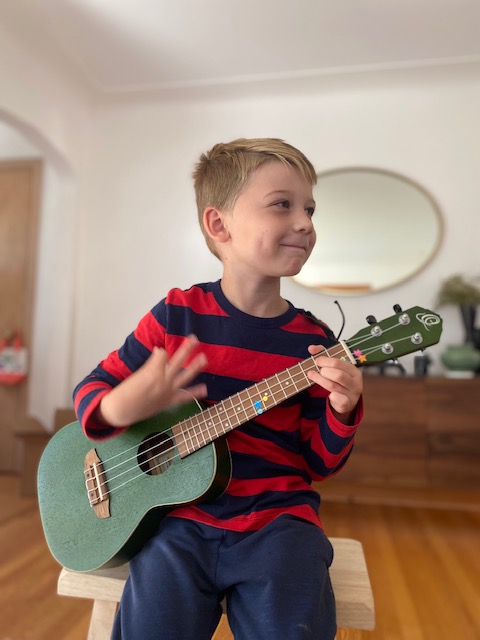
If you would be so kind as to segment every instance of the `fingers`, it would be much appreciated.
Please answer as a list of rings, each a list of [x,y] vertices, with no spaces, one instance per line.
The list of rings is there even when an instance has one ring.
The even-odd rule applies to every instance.
[[[321,355],[322,349],[318,349],[318,345],[313,345],[308,349],[312,356],[319,356],[314,358],[317,369],[313,369],[306,374],[314,382],[330,392],[330,402],[333,407],[338,413],[342,414],[351,410],[357,403],[362,391],[362,376],[359,370],[351,363],[334,358]]]
[[[200,353],[192,357],[194,351],[198,348],[199,340],[192,335],[187,337],[169,359],[166,350],[158,347],[154,347],[151,356],[151,373],[161,385],[162,392],[169,393],[174,403],[189,401],[182,390],[188,387],[191,383],[205,367],[207,363],[207,359],[204,353]],[[204,397],[206,393],[205,385],[195,385],[189,392],[196,397]]]
[[[173,398],[172,403],[175,404],[185,404],[190,402],[195,399],[199,399],[203,398],[207,396],[207,386],[204,384],[199,384],[186,388],[188,389],[178,389]]]
[[[167,367],[168,373],[175,378],[175,386],[180,387],[184,387],[190,383],[205,367],[207,363],[207,359],[204,353],[200,353],[195,356],[186,364],[189,359],[198,347],[199,342],[196,336],[191,335],[186,338],[182,344],[171,357]]]
[[[183,368],[185,363],[198,347],[199,342],[196,336],[190,335],[186,337],[180,346],[171,357],[168,364],[169,368],[175,371],[178,371]]]
[[[312,355],[316,355],[327,349],[324,346],[320,345],[310,345],[308,348],[308,352]]]

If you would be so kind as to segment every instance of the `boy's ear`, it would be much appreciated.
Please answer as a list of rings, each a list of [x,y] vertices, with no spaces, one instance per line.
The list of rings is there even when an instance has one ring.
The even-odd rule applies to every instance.
[[[221,211],[213,207],[209,207],[204,211],[203,220],[204,229],[207,234],[214,242],[223,243],[229,239],[230,235],[228,228],[225,223],[225,214]]]

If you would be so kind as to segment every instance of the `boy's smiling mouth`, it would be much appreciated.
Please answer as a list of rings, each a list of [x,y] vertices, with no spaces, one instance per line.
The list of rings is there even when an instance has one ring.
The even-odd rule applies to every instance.
[[[308,247],[307,246],[302,244],[286,243],[282,243],[281,246],[292,249],[298,249],[306,252],[308,249]]]

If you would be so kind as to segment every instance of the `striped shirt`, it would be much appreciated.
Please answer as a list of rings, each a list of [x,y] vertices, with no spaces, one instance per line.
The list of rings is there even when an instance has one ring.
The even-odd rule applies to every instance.
[[[310,314],[291,305],[283,315],[272,318],[258,318],[241,312],[226,299],[218,282],[193,285],[189,290],[174,289],[143,318],[121,348],[111,353],[74,390],[75,409],[86,435],[94,440],[109,437],[125,430],[94,422],[93,415],[103,396],[147,360],[155,345],[164,348],[171,357],[187,335],[195,334],[209,363],[195,381],[207,384],[207,404],[215,404],[308,358],[307,346],[318,343],[328,348],[336,343],[330,329]],[[358,405],[354,426],[346,426],[336,419],[327,400],[328,392],[318,385],[313,385],[265,412],[259,411],[257,415],[226,435],[231,455],[232,477],[226,491],[212,502],[174,508],[169,515],[196,520],[217,527],[239,531],[257,530],[281,514],[291,514],[321,526],[318,512],[321,499],[311,484],[337,473],[345,463],[352,449],[355,431],[362,417],[362,401]]]

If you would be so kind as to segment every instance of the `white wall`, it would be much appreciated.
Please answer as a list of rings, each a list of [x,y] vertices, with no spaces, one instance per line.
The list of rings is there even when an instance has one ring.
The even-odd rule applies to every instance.
[[[395,85],[394,79],[382,87],[283,96],[165,103],[153,100],[110,103],[99,108],[94,118],[93,130],[94,158],[90,181],[90,198],[83,222],[79,260],[79,285],[73,375],[75,382],[88,372],[111,348],[118,347],[140,317],[173,286],[182,286],[219,277],[221,267],[206,249],[197,224],[190,175],[199,153],[218,141],[225,141],[238,136],[280,136],[305,151],[319,171],[345,166],[363,165],[389,169],[413,179],[430,191],[445,216],[445,236],[438,255],[423,272],[397,288],[367,296],[340,299],[347,316],[346,338],[364,325],[368,313],[381,318],[390,315],[394,303],[432,307],[440,280],[454,272],[474,273],[480,271],[477,250],[479,237],[475,223],[480,200],[479,165],[480,132],[477,123],[480,106],[480,83],[439,81],[424,85],[418,83]],[[312,311],[338,331],[341,319],[332,298],[303,288],[290,281],[284,284],[284,294],[293,302]],[[443,343],[459,341],[462,336],[456,309],[444,309],[445,325]],[[438,347],[429,350],[439,371]]]
[[[320,171],[347,165],[365,165],[394,170],[424,185],[437,201],[445,216],[445,237],[438,256],[420,275],[394,289],[363,297],[341,299],[348,320],[344,338],[364,325],[365,315],[389,316],[393,304],[431,306],[441,279],[455,272],[479,272],[477,218],[479,200],[479,145],[480,80],[440,77],[385,75],[382,82],[358,78],[344,81],[340,87],[320,81],[319,87],[295,91],[278,83],[248,96],[229,99],[221,96],[167,100],[160,96],[110,101],[95,105],[90,88],[63,56],[59,58],[46,42],[38,42],[35,25],[13,20],[7,29],[0,25],[0,120],[20,133],[45,161],[45,171],[30,400],[30,411],[49,426],[55,406],[68,404],[73,386],[109,351],[119,345],[138,320],[169,288],[220,277],[220,265],[208,252],[198,228],[190,175],[198,155],[216,142],[240,136],[280,136],[305,151]],[[286,281],[283,293],[297,305],[311,310],[338,331],[340,320],[333,299]],[[461,340],[461,326],[455,309],[445,309],[444,343]],[[430,350],[438,369],[438,348]],[[4,145],[0,156],[8,157],[8,145]]]

